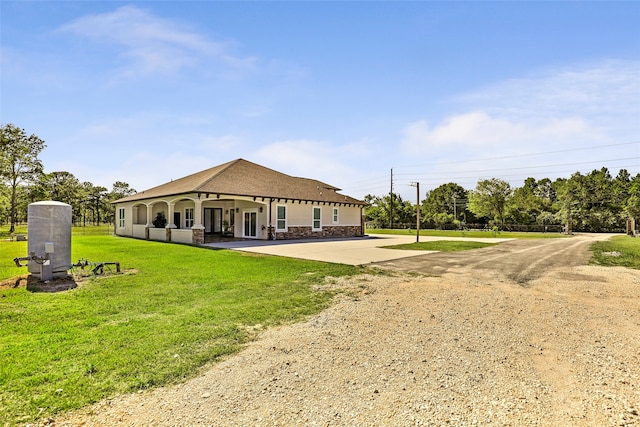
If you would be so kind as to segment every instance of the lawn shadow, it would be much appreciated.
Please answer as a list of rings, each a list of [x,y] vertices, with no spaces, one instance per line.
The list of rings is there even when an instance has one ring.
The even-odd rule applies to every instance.
[[[54,293],[76,288],[79,285],[74,277],[69,275],[49,281],[42,281],[29,273],[0,281],[0,289],[13,289],[24,288],[31,292],[37,292]]]

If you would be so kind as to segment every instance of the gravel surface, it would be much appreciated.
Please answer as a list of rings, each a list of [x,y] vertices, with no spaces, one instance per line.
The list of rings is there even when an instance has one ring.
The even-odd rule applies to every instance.
[[[518,275],[504,264],[495,248],[472,251],[474,263],[451,262],[438,277],[396,272],[391,276],[369,275],[329,281],[325,286],[348,289],[330,308],[305,322],[262,332],[245,350],[203,370],[201,375],[180,385],[118,397],[44,423],[57,426],[469,426],[640,426],[640,271],[630,269],[554,264],[551,260],[534,274],[513,260],[519,250],[531,267],[542,253],[569,251],[574,259],[583,259],[587,246],[576,245],[575,239],[563,249],[554,242],[518,244],[502,254],[527,275]],[[381,267],[410,271],[410,267],[386,264]],[[489,259],[495,268],[485,266]]]

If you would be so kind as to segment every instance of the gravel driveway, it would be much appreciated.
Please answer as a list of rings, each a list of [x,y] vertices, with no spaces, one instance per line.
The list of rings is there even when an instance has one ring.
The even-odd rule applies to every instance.
[[[627,269],[587,266],[589,243],[607,236],[582,236],[566,239],[503,242],[500,246],[452,254],[432,254],[380,263],[381,268],[393,270],[393,276],[371,275],[328,282],[324,286],[351,290],[339,298],[332,307],[302,323],[266,331],[243,351],[207,368],[200,376],[177,386],[118,397],[48,422],[56,426],[457,426],[623,426],[640,425],[640,271]]]

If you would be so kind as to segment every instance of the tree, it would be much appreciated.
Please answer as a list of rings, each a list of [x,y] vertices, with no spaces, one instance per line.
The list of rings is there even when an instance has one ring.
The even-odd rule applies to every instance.
[[[33,134],[28,137],[24,130],[12,124],[6,124],[0,128],[0,180],[8,185],[10,192],[10,214],[10,232],[14,232],[16,220],[18,199],[18,187],[23,184],[35,182],[44,169],[42,163],[37,157],[45,147],[45,142]]]
[[[428,192],[426,198],[422,204],[422,211],[424,220],[433,223],[437,226],[442,226],[446,224],[450,224],[467,218],[467,205],[468,191],[456,183],[446,183]]]
[[[114,201],[136,193],[136,190],[130,187],[128,183],[120,181],[116,181],[112,186],[112,190],[109,194],[109,200]]]
[[[567,180],[558,179],[556,183],[558,200],[557,199],[558,216],[566,226],[569,233],[575,230],[595,232],[624,230],[625,211],[629,198],[629,189],[631,185],[625,170],[621,171],[615,183],[607,168],[603,167],[586,175],[576,172]]]
[[[89,208],[93,211],[93,217],[95,225],[99,225],[101,222],[100,212],[105,210],[106,204],[107,188],[100,186],[92,186],[89,190],[87,197],[88,204]]]
[[[111,203],[117,200],[136,193],[136,190],[130,187],[128,183],[121,181],[116,181],[112,186],[112,191],[106,195],[106,203],[105,204],[107,209],[105,218],[105,222],[112,222],[114,219],[114,209]]]
[[[469,208],[475,215],[486,217],[490,217],[502,224],[504,223],[505,209],[512,194],[512,191],[509,183],[503,180],[492,178],[478,181],[476,188],[469,196]]]
[[[536,223],[540,214],[546,211],[551,211],[552,204],[549,196],[552,190],[550,186],[551,183],[549,179],[542,180],[538,183],[534,178],[530,177],[524,181],[524,186],[515,189],[507,207],[507,215],[514,223],[530,225]],[[543,216],[543,218],[548,218],[548,216]]]
[[[365,196],[364,201],[369,205],[365,210],[365,221],[372,223],[372,227],[381,228],[388,227],[391,221],[395,225],[415,224],[416,220],[416,208],[408,201],[403,201],[401,195],[393,193],[393,209],[391,209],[391,197],[388,195],[382,197],[370,195]],[[393,216],[392,221],[389,220],[391,211],[393,211]]]
[[[640,174],[638,174],[631,180],[630,180],[628,192],[629,196],[626,201],[624,210],[628,217],[635,218],[636,220],[640,220]]]

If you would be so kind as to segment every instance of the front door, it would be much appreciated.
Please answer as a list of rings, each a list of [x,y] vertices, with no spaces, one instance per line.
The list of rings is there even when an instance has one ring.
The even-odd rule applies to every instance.
[[[181,228],[181,217],[180,212],[174,212],[174,218],[173,223],[178,229]]]
[[[257,211],[245,211],[244,214],[243,228],[244,236],[242,237],[257,237]]]

